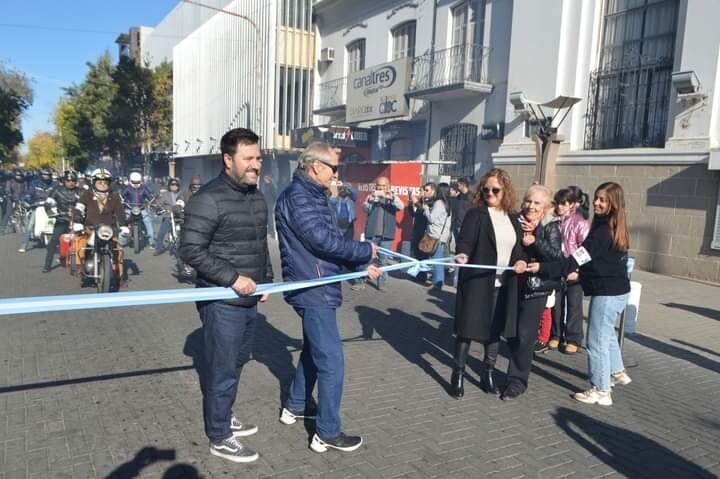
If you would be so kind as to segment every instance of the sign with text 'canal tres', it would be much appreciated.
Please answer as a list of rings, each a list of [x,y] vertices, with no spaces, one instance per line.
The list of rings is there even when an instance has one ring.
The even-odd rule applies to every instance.
[[[350,74],[348,78],[347,91],[346,120],[348,123],[408,115],[408,103],[405,96],[408,87],[410,70],[410,58],[404,58],[395,61],[379,65],[356,72]]]

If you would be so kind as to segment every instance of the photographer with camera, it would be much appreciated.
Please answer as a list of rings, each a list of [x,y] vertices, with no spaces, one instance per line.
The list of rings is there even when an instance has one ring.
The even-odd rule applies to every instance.
[[[375,189],[365,200],[363,205],[363,209],[368,215],[365,231],[365,239],[383,248],[390,249],[395,236],[395,232],[397,225],[395,214],[404,208],[403,202],[391,191],[389,179],[386,177],[379,177],[376,182]],[[377,288],[381,290],[387,276],[384,272],[381,277],[377,280]],[[386,256],[381,258],[381,265],[385,265]]]

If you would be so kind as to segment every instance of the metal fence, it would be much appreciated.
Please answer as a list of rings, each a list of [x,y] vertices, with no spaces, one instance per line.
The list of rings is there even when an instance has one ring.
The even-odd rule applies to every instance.
[[[585,149],[600,149],[642,147],[663,147],[665,142],[671,85],[672,58],[664,58],[649,60],[638,56],[631,61],[624,61],[620,64],[610,65],[591,73],[585,131]]]
[[[478,44],[464,44],[414,57],[412,64],[412,77],[409,90],[414,91],[450,85],[465,82],[488,83],[487,72],[487,61],[490,49]]]
[[[319,84],[318,89],[319,96],[316,110],[328,109],[345,105],[346,101],[347,77],[343,77],[335,80],[333,80]]]

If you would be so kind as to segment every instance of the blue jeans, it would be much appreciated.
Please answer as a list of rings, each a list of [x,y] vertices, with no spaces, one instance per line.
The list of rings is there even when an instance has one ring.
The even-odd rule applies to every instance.
[[[392,246],[392,240],[388,239],[385,239],[381,236],[376,236],[366,239],[383,248],[390,250]],[[380,277],[377,281],[378,287],[382,287],[387,278],[387,273],[383,272]],[[383,254],[379,255],[380,266],[385,266],[387,263],[388,256]]]
[[[627,304],[629,294],[615,296],[592,296],[590,303],[587,337],[588,373],[591,384],[600,390],[605,391],[610,390],[611,384],[611,374],[624,370],[623,362],[615,330],[616,320]]]
[[[147,241],[149,245],[154,246],[153,238],[154,234],[153,222],[151,217],[147,208],[143,208],[141,212],[142,219],[146,230]],[[131,213],[128,208],[126,211],[126,217],[129,218],[131,217]]]
[[[155,247],[159,250],[164,248],[164,239],[171,227],[170,218],[164,217],[161,219],[160,224],[158,229],[158,233],[155,242]]]
[[[22,241],[22,246],[27,247],[30,241],[31,234],[34,230],[36,218],[36,211],[34,207],[27,217],[26,228],[23,234]]]
[[[305,411],[306,402],[311,398],[316,381],[318,388],[316,427],[317,434],[322,438],[329,439],[337,437],[341,431],[340,405],[343,391],[344,371],[344,361],[342,345],[336,321],[336,310],[328,308],[295,308],[302,320],[303,332],[303,347],[299,360],[295,376],[291,385],[287,407],[294,411]]]
[[[445,269],[445,265],[432,265],[432,271],[433,275],[432,280],[433,284],[442,286],[444,283]],[[439,243],[436,252],[433,254],[432,259],[440,259],[446,256],[445,250],[447,245],[444,243]]]
[[[202,326],[203,342],[203,356],[200,374],[200,381],[203,398],[203,413],[206,435],[213,442],[224,440],[232,435],[230,424],[233,405],[236,397],[240,373],[243,365],[249,360],[253,345],[256,327],[257,308],[228,305],[220,302],[209,302],[198,306]]]

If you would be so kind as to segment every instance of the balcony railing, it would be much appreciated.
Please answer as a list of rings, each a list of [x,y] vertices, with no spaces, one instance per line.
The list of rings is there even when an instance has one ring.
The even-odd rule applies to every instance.
[[[319,96],[315,111],[328,110],[344,106],[346,102],[347,77],[333,80],[319,84],[318,89]]]
[[[481,84],[488,84],[487,71],[487,65],[490,49],[478,44],[463,44],[413,58],[413,72],[409,91],[411,92],[443,87],[471,82]]]

